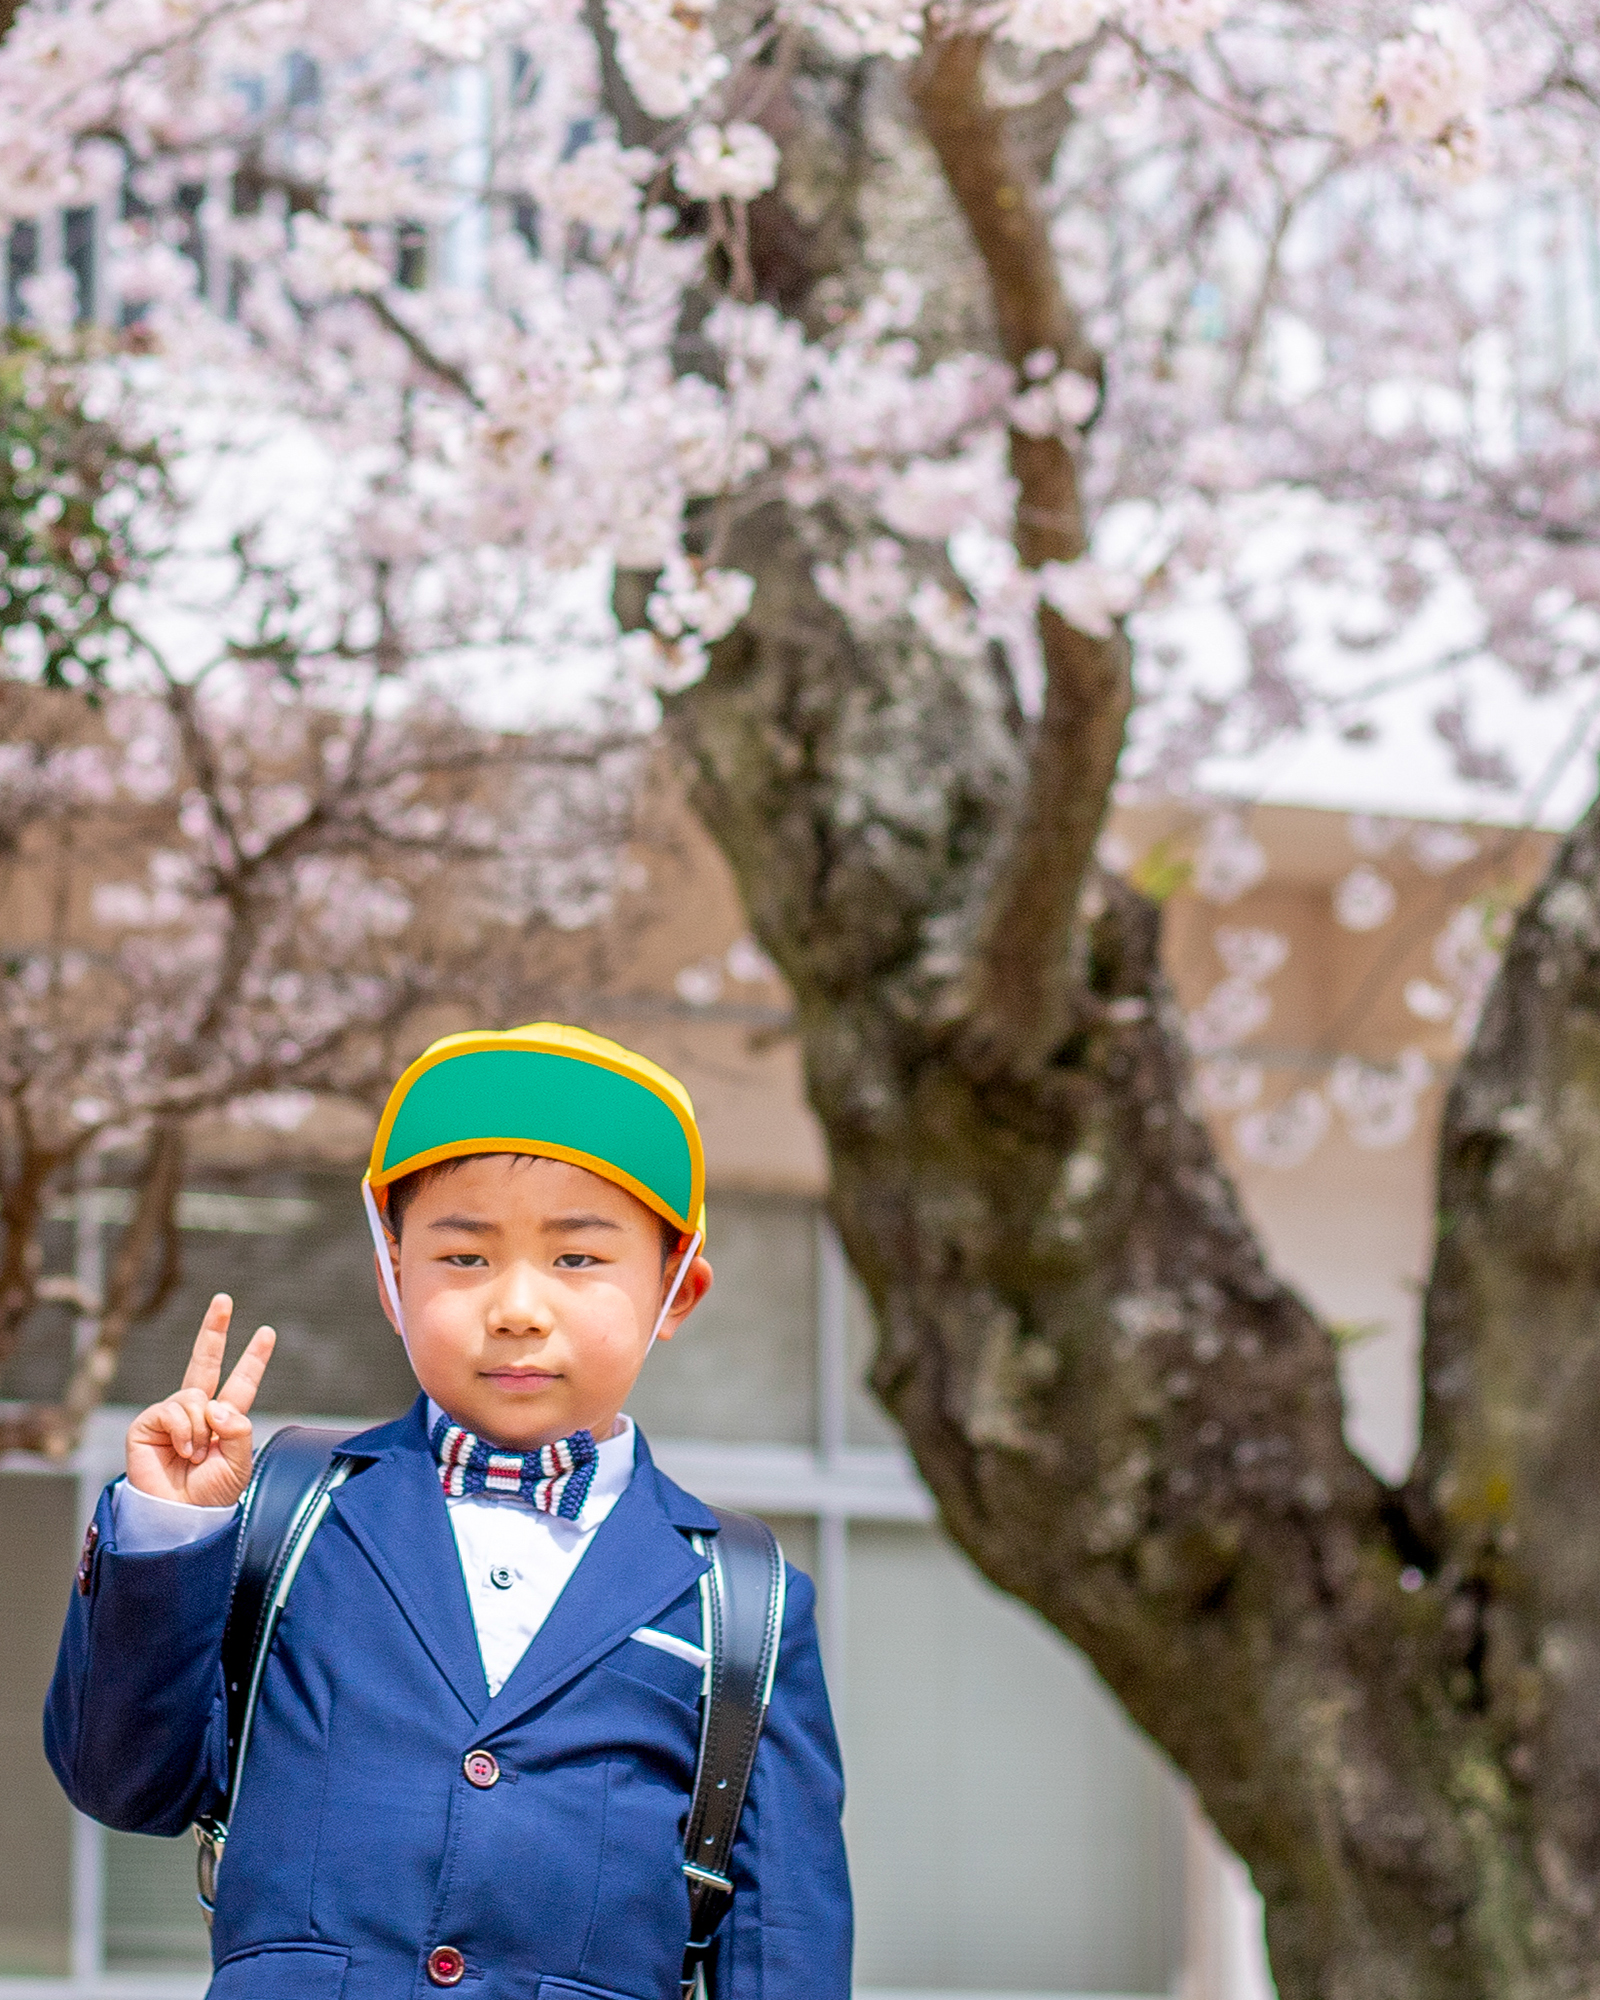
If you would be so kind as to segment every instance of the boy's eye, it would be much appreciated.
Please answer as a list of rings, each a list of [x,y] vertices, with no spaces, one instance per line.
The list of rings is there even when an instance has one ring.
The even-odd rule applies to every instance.
[[[556,1269],[582,1269],[597,1263],[598,1259],[589,1253],[569,1252],[556,1257],[554,1264]]]
[[[487,1259],[479,1253],[460,1252],[462,1253],[449,1253],[441,1260],[457,1268],[472,1268],[487,1267]]]

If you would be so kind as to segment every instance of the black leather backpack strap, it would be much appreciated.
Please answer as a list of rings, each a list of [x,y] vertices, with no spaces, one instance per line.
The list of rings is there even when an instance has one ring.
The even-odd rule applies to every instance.
[[[241,1779],[260,1680],[278,1618],[297,1569],[336,1486],[347,1476],[352,1463],[339,1449],[355,1430],[286,1425],[273,1434],[256,1456],[250,1480],[241,1499],[239,1532],[221,1655],[227,1710],[227,1789],[222,1813],[198,1821],[200,1901],[209,1922],[217,1870]]]
[[[685,2000],[694,1993],[703,1976],[709,1949],[732,1901],[731,1857],[776,1671],[784,1611],[785,1571],[776,1539],[764,1522],[742,1514],[718,1509],[719,1531],[696,1541],[711,1564],[701,1582],[702,1620],[709,1665],[694,1789],[686,1828],[684,1871],[689,1890],[691,1923],[682,1976]]]

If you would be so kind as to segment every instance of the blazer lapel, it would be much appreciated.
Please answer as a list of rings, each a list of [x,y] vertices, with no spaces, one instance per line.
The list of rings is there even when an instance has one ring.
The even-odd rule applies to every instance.
[[[350,1440],[346,1449],[373,1460],[334,1491],[332,1508],[381,1577],[424,1648],[475,1722],[488,1707],[488,1692],[458,1552],[425,1426],[422,1398],[405,1418]]]
[[[488,1711],[491,1723],[500,1727],[547,1698],[696,1585],[706,1566],[672,1516],[680,1513],[689,1527],[715,1527],[715,1518],[693,1501],[670,1512],[663,1500],[677,1495],[657,1474],[641,1435],[636,1434],[636,1462],[632,1481],[597,1530],[557,1601]]]

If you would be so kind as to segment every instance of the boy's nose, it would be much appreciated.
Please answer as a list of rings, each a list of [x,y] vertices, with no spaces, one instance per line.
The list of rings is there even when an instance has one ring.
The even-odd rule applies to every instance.
[[[490,1303],[491,1331],[511,1334],[548,1333],[553,1325],[550,1300],[546,1289],[532,1270],[514,1268],[506,1272]]]

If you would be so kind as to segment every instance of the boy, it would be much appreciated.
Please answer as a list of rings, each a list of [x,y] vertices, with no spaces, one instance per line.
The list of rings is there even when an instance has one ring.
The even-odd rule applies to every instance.
[[[380,1298],[422,1388],[410,1414],[349,1440],[354,1461],[301,1565],[268,1658],[244,1777],[217,1880],[212,2000],[397,2000],[456,1985],[481,2000],[676,2000],[689,1916],[681,1844],[697,1754],[702,1663],[696,1534],[716,1530],[715,1516],[659,1473],[622,1407],[655,1337],[671,1338],[712,1283],[702,1243],[703,1156],[688,1093],[647,1059],[577,1029],[540,1025],[437,1042],[400,1078],[382,1118],[363,1191],[375,1237]],[[272,1351],[271,1329],[259,1330],[219,1390],[230,1302],[220,1294],[206,1314],[182,1388],[132,1423],[125,1476],[102,1496],[87,1542],[46,1712],[46,1753],[78,1808],[120,1829],[171,1835],[220,1805],[227,1769],[220,1647],[252,1439],[248,1413]],[[842,1786],[805,1578],[791,1572],[775,1683],[732,1863],[736,1892],[712,1961],[715,2000],[846,2000],[851,1910],[840,1829]]]

